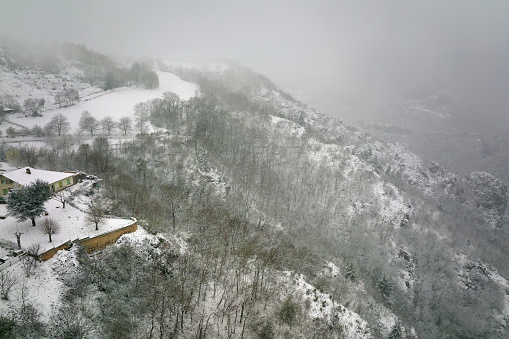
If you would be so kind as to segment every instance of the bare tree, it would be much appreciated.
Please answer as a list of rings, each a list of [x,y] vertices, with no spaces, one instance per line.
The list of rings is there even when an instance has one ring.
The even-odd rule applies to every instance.
[[[39,256],[41,248],[41,247],[40,243],[33,243],[27,247],[26,254],[34,259],[34,261],[37,261],[39,260]],[[34,262],[34,266],[36,266],[36,263]]]
[[[99,125],[96,118],[91,115],[87,110],[86,110],[82,112],[79,122],[79,126],[80,130],[87,131],[89,131],[91,134],[93,136]]]
[[[49,242],[52,242],[52,235],[60,232],[61,228],[59,223],[53,219],[49,218],[48,218],[43,221],[43,222],[40,227],[41,228],[41,232],[48,235],[49,237]]]
[[[37,148],[32,146],[24,146],[19,149],[20,160],[22,163],[27,165],[31,167],[36,167],[38,163],[39,159],[39,153]]]
[[[23,280],[20,290],[21,301],[20,305],[14,309],[14,319],[16,320],[15,337],[24,338],[40,338],[44,336],[45,326],[41,319],[41,314],[29,300],[27,292],[28,288]]]
[[[0,272],[0,290],[1,298],[5,300],[8,300],[8,294],[11,288],[18,282],[18,277],[13,273],[5,270]]]
[[[100,121],[100,125],[101,125],[103,131],[107,132],[108,136],[109,136],[111,132],[115,127],[115,123],[112,117],[108,116],[106,116]]]
[[[35,267],[35,260],[33,257],[26,255],[21,259],[21,265],[24,272],[27,278],[30,277],[32,272]]]
[[[63,132],[64,134],[69,131],[70,127],[70,123],[68,121],[67,117],[66,117],[62,114],[57,114],[51,119],[45,127],[46,130],[52,133],[58,133],[58,137],[59,135],[60,137]]]
[[[56,192],[52,194],[52,199],[60,202],[61,204],[62,202],[62,208],[65,209],[66,203],[69,201],[72,194],[72,192],[71,188],[66,188],[68,189],[63,189]]]
[[[150,116],[150,107],[149,103],[142,102],[135,105],[134,107],[135,123],[135,127],[139,133],[139,134],[143,134],[146,133],[147,124],[149,120]]]
[[[95,224],[96,227],[95,230],[98,231],[98,225],[104,218],[105,212],[100,203],[99,200],[93,200],[93,201],[89,203],[86,212],[87,213],[86,217],[86,221],[90,222]]]
[[[132,130],[132,122],[130,118],[126,116],[122,117],[121,117],[118,124],[118,128],[122,130],[124,133],[124,135],[128,134],[126,133]]]
[[[21,249],[21,244],[20,239],[22,234],[23,234],[25,233],[21,232],[18,231],[14,233],[16,237],[17,241],[18,249]]]
[[[62,106],[65,102],[66,101],[65,94],[61,92],[60,92],[56,94],[54,98],[55,103],[59,105],[59,108],[63,107]]]
[[[161,199],[169,208],[171,215],[173,228],[175,229],[176,225],[176,214],[179,210],[184,202],[186,198],[186,192],[182,188],[178,186],[168,185],[162,185],[162,192]]]
[[[92,332],[93,334],[94,327],[93,323],[89,321],[90,315],[86,306],[81,304],[79,307],[71,303],[63,303],[57,311],[53,315],[51,318],[51,327],[50,332],[56,338],[70,338],[81,339],[89,337]]]

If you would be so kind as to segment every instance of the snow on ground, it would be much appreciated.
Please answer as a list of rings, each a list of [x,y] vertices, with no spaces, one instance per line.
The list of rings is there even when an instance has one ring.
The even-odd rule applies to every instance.
[[[47,261],[38,263],[31,278],[26,278],[21,265],[17,264],[7,268],[3,271],[15,274],[18,278],[18,282],[10,291],[8,301],[0,300],[0,314],[7,314],[11,311],[20,306],[22,302],[21,293],[23,286],[25,286],[25,300],[31,302],[41,314],[44,321],[48,322],[53,310],[58,308],[64,288],[62,280],[71,279],[76,272],[77,262],[72,249],[69,251],[63,250],[58,252],[54,257]],[[160,236],[151,235],[139,226],[137,231],[122,236],[117,242],[127,242],[141,246],[146,242],[158,243]]]
[[[323,274],[328,275],[334,277],[338,276],[340,273],[340,271],[338,267],[333,263],[329,261],[327,261],[325,266],[324,267]]]
[[[101,89],[84,82],[80,79],[83,75],[82,71],[73,66],[63,69],[57,74],[46,73],[33,70],[17,70],[13,71],[5,66],[0,66],[0,94],[12,94],[22,107],[25,99],[32,98],[41,98],[45,99],[45,104],[44,109],[59,107],[54,104],[54,97],[57,93],[62,91],[67,88],[73,88],[79,91],[81,97],[82,96],[101,91]]]
[[[41,243],[41,253],[66,242],[72,240],[79,238],[93,237],[103,233],[129,225],[132,221],[129,219],[105,219],[104,222],[99,224],[99,230],[95,232],[95,225],[85,221],[85,214],[67,203],[64,210],[61,203],[55,200],[49,200],[45,205],[49,215],[36,218],[37,227],[32,227],[30,219],[19,223],[14,217],[8,217],[4,220],[0,220],[0,240],[16,243],[15,232],[23,232],[21,239],[22,249],[35,243]],[[52,235],[52,243],[49,243],[48,235],[42,233],[39,227],[45,218],[50,218],[58,222],[61,227],[60,233]],[[6,215],[6,205],[0,205],[0,215]]]
[[[85,110],[89,111],[94,117],[100,120],[106,116],[111,116],[115,121],[124,116],[129,116],[133,118],[133,109],[135,104],[159,97],[165,92],[170,91],[176,93],[181,99],[186,100],[194,96],[198,88],[196,84],[184,81],[174,74],[167,72],[158,72],[160,84],[159,88],[150,90],[131,88],[120,88],[106,92],[102,95],[89,100],[83,100],[76,105],[58,109],[48,112],[44,112],[42,117],[26,117],[18,113],[17,117],[11,116],[9,118],[11,122],[30,128],[36,125],[43,126],[47,124],[53,116],[60,113],[67,117],[71,127],[71,133],[77,131],[81,113]],[[12,124],[4,123],[0,125],[0,129],[5,136],[6,130]]]
[[[57,279],[57,275],[53,272],[52,265],[55,259],[52,259],[45,262],[38,263],[31,278],[26,277],[20,264],[14,265],[4,271],[9,272],[18,278],[18,282],[10,291],[8,295],[9,301],[0,300],[0,314],[5,315],[21,306],[22,302],[22,290],[24,289],[24,297],[25,301],[32,303],[40,313],[43,321],[48,321],[54,308],[58,307],[62,290],[63,284]]]
[[[319,291],[312,285],[306,282],[303,275],[294,275],[295,290],[304,298],[309,299],[309,308],[307,311],[308,316],[313,319],[318,318],[323,318],[333,322],[336,317],[339,323],[342,327],[345,337],[350,338],[371,338],[371,334],[367,322],[362,319],[357,313],[353,312],[331,299],[330,295]],[[286,272],[289,279],[294,274],[291,272]]]
[[[272,124],[279,128],[287,129],[290,134],[298,136],[302,136],[305,132],[305,128],[298,124],[290,120],[274,116],[271,116]]]
[[[390,183],[378,182],[373,185],[373,191],[374,195],[380,202],[380,215],[383,223],[389,223],[395,226],[401,226],[401,223],[404,222],[405,218],[409,219],[413,212],[410,202],[403,196],[401,191],[397,187]]]

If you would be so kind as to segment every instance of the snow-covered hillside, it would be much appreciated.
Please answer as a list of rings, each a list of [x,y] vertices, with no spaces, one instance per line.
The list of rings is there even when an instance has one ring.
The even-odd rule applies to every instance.
[[[67,117],[70,124],[72,133],[76,132],[79,128],[78,124],[82,112],[86,110],[90,112],[92,116],[100,120],[106,116],[110,116],[116,121],[123,116],[127,116],[133,118],[133,108],[135,104],[159,97],[165,92],[169,91],[178,94],[183,100],[187,100],[192,96],[196,95],[197,85],[182,80],[174,74],[167,72],[158,72],[160,84],[159,88],[151,90],[125,87],[103,92],[99,92],[84,98],[80,102],[75,105],[44,112],[42,117],[27,117],[23,114],[16,114],[8,119],[14,123],[30,128],[36,125],[43,126],[47,124],[55,114],[62,114]],[[6,135],[5,131],[11,124],[4,123],[0,125],[0,130]]]
[[[51,145],[38,156],[51,155],[52,164],[87,167],[105,174],[104,190],[112,209],[123,215],[136,215],[149,233],[126,236],[118,244],[90,257],[70,252],[58,257],[57,273],[65,284],[64,295],[88,309],[86,322],[101,324],[93,330],[106,336],[143,337],[197,333],[202,335],[303,338],[380,337],[503,337],[507,327],[507,249],[507,186],[483,172],[463,178],[415,155],[400,144],[382,142],[294,100],[266,78],[244,68],[233,66],[222,69],[175,67],[175,74],[159,73],[161,86],[158,90],[118,89],[68,108],[44,113],[44,118],[18,118],[29,125],[60,112],[68,117],[75,132],[79,116],[84,109],[99,118],[110,114],[114,119],[131,114],[134,104],[154,98],[169,90],[188,100],[200,86],[197,97],[185,103],[166,97],[160,102],[171,107],[162,114],[153,104],[149,109],[160,129],[145,131],[113,150],[102,142],[72,152]],[[485,215],[496,218],[497,223],[486,223]],[[79,294],[76,285],[91,292]],[[76,265],[70,267],[63,265],[68,261]],[[70,305],[65,297],[61,305]]]

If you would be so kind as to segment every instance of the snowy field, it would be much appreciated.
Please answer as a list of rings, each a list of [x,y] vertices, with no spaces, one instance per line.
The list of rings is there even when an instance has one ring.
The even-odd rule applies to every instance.
[[[20,263],[6,269],[5,271],[15,275],[18,279],[18,283],[13,287],[9,293],[9,300],[0,300],[0,315],[6,315],[22,304],[22,289],[25,295],[24,299],[33,304],[40,313],[43,320],[48,321],[54,308],[58,307],[60,303],[60,298],[63,292],[63,283],[57,279],[57,275],[53,272],[52,263],[56,261],[59,253],[66,251],[61,251],[53,258],[46,262],[38,263],[31,278],[26,278]]]
[[[43,126],[47,124],[53,116],[60,113],[67,117],[71,127],[70,133],[72,134],[78,130],[78,125],[81,114],[84,110],[89,111],[93,116],[99,120],[107,116],[111,116],[115,121],[124,116],[134,117],[133,110],[135,104],[159,97],[165,92],[170,91],[176,93],[182,100],[187,100],[195,95],[199,87],[195,84],[184,81],[174,74],[167,72],[158,72],[160,84],[160,88],[149,90],[123,87],[107,92],[103,95],[90,99],[86,99],[73,106],[57,109],[52,111],[44,112],[42,117],[26,117],[20,114],[9,118],[11,122],[29,128],[35,125]],[[5,137],[6,129],[12,124],[2,123],[0,129]]]

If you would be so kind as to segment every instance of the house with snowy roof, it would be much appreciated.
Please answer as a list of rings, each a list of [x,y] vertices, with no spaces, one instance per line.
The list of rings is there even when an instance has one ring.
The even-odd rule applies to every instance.
[[[31,168],[32,167],[24,167],[11,172],[0,174],[0,196],[4,196],[8,194],[11,189],[31,184],[38,179],[49,183],[49,185],[51,192],[55,192],[72,185],[75,183],[75,173],[50,171]]]

